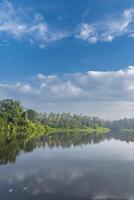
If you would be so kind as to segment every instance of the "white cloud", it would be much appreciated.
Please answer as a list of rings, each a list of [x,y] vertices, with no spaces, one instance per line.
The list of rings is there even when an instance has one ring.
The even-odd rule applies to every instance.
[[[77,25],[72,29],[68,31],[64,31],[64,28],[59,30],[55,27],[51,27],[40,13],[38,13],[31,9],[18,6],[13,2],[7,0],[3,0],[0,4],[0,35],[7,39],[12,38],[18,41],[27,41],[31,44],[35,44],[44,49],[47,44],[51,43],[67,38],[74,36],[76,38],[83,39],[81,40],[87,41],[92,44],[99,42],[97,41],[110,42],[117,37],[125,35],[129,37],[134,38],[134,8],[127,9],[122,12],[124,13],[119,13],[115,15],[111,16],[104,17],[98,21],[93,23],[93,22],[88,23],[88,22],[83,23],[80,25],[78,30],[76,30]]]
[[[19,99],[23,102],[26,107],[31,107],[38,110],[43,111],[50,112],[52,111],[57,112],[61,112],[65,111],[95,115],[107,118],[114,118],[128,116],[134,116],[134,66],[130,66],[127,68],[122,70],[114,71],[90,71],[81,73],[63,74],[62,76],[56,75],[50,75],[38,74],[33,78],[28,81],[13,83],[0,83],[0,94],[2,98],[10,98]]]
[[[45,75],[41,74],[37,74],[37,78],[41,80],[45,79]]]
[[[95,23],[82,23],[80,26],[79,33],[75,36],[78,38],[89,42],[90,43],[95,43],[99,41],[103,41],[110,42],[117,37],[121,36],[126,35],[130,37],[133,37],[134,27],[134,8],[129,8],[131,9],[127,9],[121,14],[119,14],[115,16],[109,16],[105,19],[101,19],[101,20]]]
[[[18,40],[27,40],[32,44],[36,44],[41,48],[45,48],[46,44],[60,40],[68,36],[68,35],[69,34],[64,31],[58,31],[53,28],[52,28],[45,22],[44,18],[41,14],[37,13],[32,10],[26,10],[21,8],[23,7],[15,7],[14,4],[6,0],[4,0],[0,5],[0,34],[5,36],[6,33],[8,36]]]

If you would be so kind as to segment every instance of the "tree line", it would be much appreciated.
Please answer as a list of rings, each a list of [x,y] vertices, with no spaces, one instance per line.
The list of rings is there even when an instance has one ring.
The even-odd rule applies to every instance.
[[[42,125],[46,127],[48,126],[54,128],[79,128],[94,127],[103,126],[104,124],[103,120],[102,120],[97,117],[83,116],[85,115],[79,114],[79,115],[67,113],[61,113],[63,114],[55,113],[51,112],[50,114],[44,113],[40,113],[32,109],[27,109],[23,108],[23,107],[19,101],[16,101],[11,99],[8,99],[0,101],[0,124],[1,124],[0,128],[2,129],[2,128],[10,126],[11,129],[14,129],[14,127],[23,127],[28,126],[28,123],[30,123]]]
[[[48,114],[46,113],[39,113],[33,110],[30,109],[26,111],[28,119],[35,123],[40,123],[44,125],[49,126],[53,128],[77,128],[98,127],[103,126],[104,124],[103,120],[99,119],[101,118],[95,117],[85,116],[81,114],[77,115],[78,114],[62,113],[54,113],[52,112]]]
[[[125,118],[120,120],[110,121],[104,120],[97,117],[86,116],[81,114],[59,113],[54,113],[52,112],[48,114],[44,112],[45,113],[40,113],[32,109],[26,109],[22,106],[20,102],[15,100],[10,99],[0,100],[0,132],[16,132],[20,134],[27,132],[32,132],[47,131],[48,127],[55,128],[75,129],[77,128],[82,129],[92,127],[90,128],[105,127],[112,129],[121,129],[119,128],[127,129],[129,128],[134,129],[134,118],[132,119]]]

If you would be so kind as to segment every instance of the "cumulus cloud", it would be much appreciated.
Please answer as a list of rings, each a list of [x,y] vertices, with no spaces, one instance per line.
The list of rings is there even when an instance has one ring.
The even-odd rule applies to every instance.
[[[109,16],[105,19],[103,19],[94,23],[83,23],[80,25],[79,32],[76,36],[78,38],[89,42],[90,43],[95,43],[99,41],[101,41],[110,42],[117,37],[121,36],[126,35],[129,37],[134,37],[134,33],[133,35],[134,29],[134,8],[132,8],[124,10],[122,14],[118,14],[115,16]]]
[[[52,112],[50,111],[59,112],[74,112],[87,114],[96,115],[107,118],[121,117],[128,116],[134,116],[134,66],[130,66],[127,68],[122,70],[114,71],[89,71],[81,73],[63,74],[62,76],[56,75],[52,75],[38,74],[33,78],[28,81],[13,83],[0,83],[0,94],[2,98],[10,98],[19,99],[23,102],[26,107],[31,107],[38,110],[43,111]]]
[[[46,21],[44,19],[43,15],[40,14],[31,9],[23,9],[25,8],[15,6],[11,1],[4,0],[0,5],[0,35],[6,35],[17,40],[23,40],[21,39],[28,41],[32,44],[36,44],[41,48],[45,48],[46,44],[60,40],[66,37],[67,37],[68,33],[64,31],[60,31],[56,30],[48,25]]]

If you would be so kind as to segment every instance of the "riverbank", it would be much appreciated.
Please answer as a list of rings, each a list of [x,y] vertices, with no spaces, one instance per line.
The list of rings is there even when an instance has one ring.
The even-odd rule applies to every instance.
[[[118,130],[122,133],[129,133],[134,134],[134,128],[122,128]]]
[[[101,127],[93,128],[92,127],[86,128],[72,128],[74,129],[66,128],[54,128],[48,127],[47,133],[60,132],[65,132],[63,133],[67,132],[71,132],[82,133],[90,133],[88,134],[92,133],[96,133],[99,134],[103,133],[107,133],[111,130],[105,127]]]

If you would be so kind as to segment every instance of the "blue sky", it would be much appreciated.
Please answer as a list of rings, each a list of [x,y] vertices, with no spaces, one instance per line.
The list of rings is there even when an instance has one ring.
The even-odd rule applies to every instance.
[[[95,115],[106,118],[115,118],[127,116],[133,117],[133,104],[134,97],[133,93],[134,87],[134,67],[134,58],[133,54],[134,50],[134,2],[131,0],[77,0],[28,0],[15,0],[11,1],[7,0],[2,0],[0,3],[0,92],[1,98],[16,98],[21,100],[26,107],[30,106],[38,110],[50,112],[52,111],[59,112],[67,111]]]

